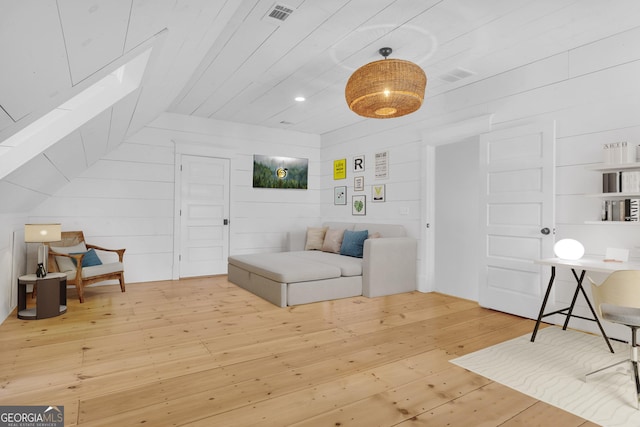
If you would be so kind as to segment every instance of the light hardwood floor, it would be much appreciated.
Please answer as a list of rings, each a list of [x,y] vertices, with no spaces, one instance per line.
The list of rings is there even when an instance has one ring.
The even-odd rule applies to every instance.
[[[121,293],[118,286],[87,287],[84,304],[77,302],[75,291],[69,291],[68,313],[55,318],[33,321],[18,320],[14,313],[0,325],[0,405],[64,405],[66,425],[99,426],[405,426],[589,426],[593,424],[451,364],[449,359],[531,332],[533,321],[481,308],[476,303],[436,293],[409,293],[372,299],[359,297],[281,309],[229,283],[224,276],[127,285],[127,293]]]

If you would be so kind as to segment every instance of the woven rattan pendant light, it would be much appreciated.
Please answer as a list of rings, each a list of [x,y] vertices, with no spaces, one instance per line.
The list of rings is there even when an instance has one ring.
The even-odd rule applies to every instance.
[[[427,80],[425,73],[419,66],[409,61],[396,59],[387,59],[388,55],[393,51],[388,47],[378,50],[385,59],[372,62],[361,67],[353,73],[349,79],[345,88],[345,98],[350,109],[360,116],[372,118],[390,118],[399,117],[413,112],[419,109],[422,104]]]

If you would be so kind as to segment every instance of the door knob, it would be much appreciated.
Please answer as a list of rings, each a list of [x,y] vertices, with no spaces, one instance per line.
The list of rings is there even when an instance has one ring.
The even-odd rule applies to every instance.
[[[539,231],[544,235],[549,235],[550,233],[550,229],[546,227],[544,228],[543,228]]]

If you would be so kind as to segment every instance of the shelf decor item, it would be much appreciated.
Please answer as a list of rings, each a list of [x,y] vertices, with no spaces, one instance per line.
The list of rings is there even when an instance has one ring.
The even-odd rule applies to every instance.
[[[352,215],[366,215],[366,196],[362,195],[357,195],[359,196],[353,196],[352,199]]]
[[[626,141],[607,143],[603,145],[603,160],[605,164],[613,165],[616,164],[625,164],[637,162],[637,147],[633,143],[629,143]]]
[[[352,74],[345,87],[345,98],[350,109],[360,116],[379,119],[399,117],[414,112],[420,108],[423,102],[427,78],[423,70],[417,65],[409,61],[397,59],[386,59],[392,52],[392,48],[384,47],[378,51],[385,59],[372,62],[361,67]]]

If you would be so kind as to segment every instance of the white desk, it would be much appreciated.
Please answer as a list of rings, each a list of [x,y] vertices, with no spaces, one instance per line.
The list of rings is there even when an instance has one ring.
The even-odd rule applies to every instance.
[[[574,317],[596,322],[607,345],[612,353],[614,352],[607,336],[597,316],[593,306],[584,289],[582,284],[586,271],[605,273],[610,273],[620,270],[640,270],[640,263],[618,262],[606,262],[601,258],[589,257],[585,257],[575,261],[556,258],[550,258],[533,261],[538,264],[551,266],[551,275],[533,333],[530,342],[534,342],[542,318],[556,314],[563,314],[566,318],[563,327],[563,331],[567,328],[570,318]],[[577,282],[576,288],[570,306],[553,312],[545,313],[546,306],[555,278],[555,267],[570,268]],[[572,313],[579,293],[583,295],[594,318],[583,317]],[[580,273],[576,272],[580,269]]]

